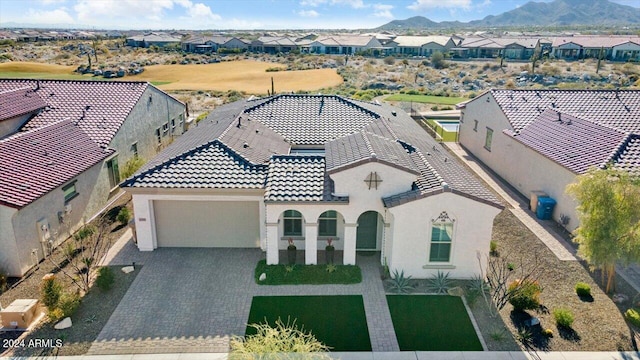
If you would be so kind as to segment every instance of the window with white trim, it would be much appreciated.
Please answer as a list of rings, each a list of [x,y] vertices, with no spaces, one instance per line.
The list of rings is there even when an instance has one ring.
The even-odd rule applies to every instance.
[[[70,183],[62,187],[62,188],[64,195],[64,201],[66,205],[70,200],[71,200],[80,194],[76,191],[76,180],[75,180]]]
[[[493,130],[487,126],[486,131],[485,143],[484,147],[486,150],[491,151],[492,141]]]
[[[328,210],[321,214],[318,221],[318,236],[337,236],[337,212],[332,210]]]
[[[429,258],[429,262],[450,262],[453,230],[453,222],[446,222],[444,223],[433,223],[432,225],[430,249]]]
[[[286,210],[283,215],[284,232],[284,236],[302,236],[302,215],[299,211],[293,210]]]

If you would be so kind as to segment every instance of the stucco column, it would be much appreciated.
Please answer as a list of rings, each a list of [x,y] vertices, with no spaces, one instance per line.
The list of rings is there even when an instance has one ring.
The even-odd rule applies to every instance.
[[[266,234],[267,238],[266,242],[267,264],[271,265],[275,265],[279,263],[279,254],[278,231],[278,222],[274,223],[266,223]]]
[[[305,264],[310,265],[317,264],[317,223],[305,223]]]
[[[137,245],[140,251],[152,251],[155,249],[154,242],[153,215],[151,209],[152,200],[151,200],[146,196],[133,194],[132,198],[135,223]]]
[[[343,264],[348,265],[355,265],[356,255],[356,237],[357,223],[345,223],[344,234]]]
[[[381,260],[381,265],[384,265],[385,259],[389,255],[391,255],[389,251],[390,247],[391,249],[392,237],[391,224],[386,222],[385,221],[383,229],[383,233],[382,246],[381,245],[382,252],[380,262]]]

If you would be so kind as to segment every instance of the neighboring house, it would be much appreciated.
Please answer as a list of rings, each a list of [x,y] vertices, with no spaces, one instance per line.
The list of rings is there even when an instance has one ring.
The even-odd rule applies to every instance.
[[[148,83],[132,82],[37,80],[5,80],[0,80],[0,230],[0,268],[10,276],[22,276],[45,256],[66,236],[97,214],[119,194],[120,168],[135,155],[148,160],[176,136],[184,133],[186,116],[184,104]]]
[[[504,57],[505,59],[520,60],[528,60],[532,57],[536,50],[540,48],[540,39],[536,38],[497,38],[475,37],[470,37],[464,39],[458,46],[452,49],[454,57],[463,58],[493,58]]]
[[[210,36],[206,37],[202,37],[190,39],[182,42],[182,50],[185,51],[199,53],[205,53],[216,52],[220,49],[235,50],[235,49],[244,50],[248,49],[248,44],[242,40],[234,37],[220,36]]]
[[[151,46],[164,47],[168,45],[179,45],[181,41],[181,38],[168,34],[160,32],[153,32],[142,35],[138,35],[127,38],[125,43],[127,46],[147,48]]]
[[[384,49],[388,50],[391,47],[383,47],[381,43],[373,36],[349,35],[334,35],[321,37],[307,45],[311,53],[321,54],[348,55],[371,53],[375,55],[382,53]]]
[[[252,41],[249,48],[251,51],[258,52],[262,52],[271,54],[280,53],[287,53],[298,49],[298,46],[293,38],[278,36],[262,36],[257,39]]]
[[[231,103],[216,109],[196,127],[178,139],[121,186],[133,196],[137,241],[140,250],[151,251],[159,247],[217,247],[262,248],[270,265],[284,261],[281,254],[292,241],[304,254],[305,264],[318,264],[318,251],[323,251],[330,238],[337,250],[341,251],[343,264],[356,263],[356,251],[381,251],[380,262],[416,278],[430,277],[440,270],[464,279],[480,274],[478,255],[483,263],[488,252],[494,217],[503,209],[497,199],[438,143],[427,135],[405,112],[390,106],[357,101],[331,95],[279,95],[269,98]]]
[[[640,37],[636,36],[573,36],[571,37],[557,37],[553,39],[552,50],[555,58],[569,60],[574,60],[588,58],[600,58],[611,60],[620,60],[637,59],[640,41]],[[612,54],[616,48],[616,55]],[[627,51],[631,51],[631,53],[624,54]]]
[[[459,141],[465,148],[526,197],[530,197],[532,191],[543,191],[558,202],[552,216],[569,230],[574,230],[579,224],[576,213],[576,203],[565,191],[566,186],[573,181],[577,175],[585,173],[590,167],[603,167],[608,164],[636,175],[640,174],[640,90],[491,90],[459,106],[462,112],[459,134]]]
[[[447,54],[451,48],[455,47],[455,41],[449,36],[397,36],[389,45],[394,47],[396,53],[415,56],[430,56],[435,52],[440,52],[444,54]]]

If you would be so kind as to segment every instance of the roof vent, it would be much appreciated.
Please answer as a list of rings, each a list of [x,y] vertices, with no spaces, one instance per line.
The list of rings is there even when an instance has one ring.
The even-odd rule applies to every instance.
[[[243,145],[243,148],[248,148],[249,146],[249,144],[245,142]]]
[[[396,111],[392,111],[391,113],[393,116],[397,116],[397,112]]]
[[[370,154],[371,158],[377,158],[377,156],[375,152],[373,152]]]
[[[443,188],[443,190],[449,190],[449,186],[448,183],[444,182],[441,183],[443,184],[441,184]]]

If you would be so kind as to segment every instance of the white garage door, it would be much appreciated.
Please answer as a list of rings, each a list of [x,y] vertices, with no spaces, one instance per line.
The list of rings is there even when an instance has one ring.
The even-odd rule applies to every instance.
[[[259,203],[248,201],[243,202],[209,201],[173,201],[157,200],[153,203],[154,209],[157,241],[158,247],[220,247],[251,248],[260,247],[259,234]]]

